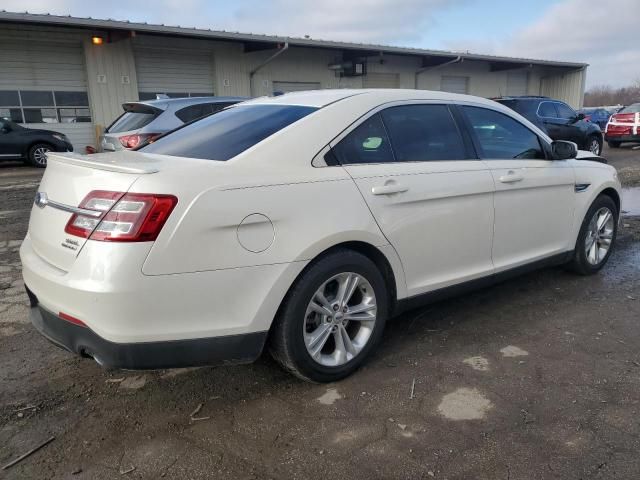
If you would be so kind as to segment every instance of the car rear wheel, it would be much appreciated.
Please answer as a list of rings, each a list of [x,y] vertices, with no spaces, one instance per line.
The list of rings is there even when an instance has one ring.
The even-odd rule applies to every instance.
[[[380,341],[389,310],[388,294],[384,279],[377,267],[368,257],[352,250],[338,250],[323,257],[309,266],[298,279],[287,296],[272,329],[269,344],[270,353],[284,368],[304,380],[316,382],[333,382],[348,376],[360,366]]]
[[[42,168],[46,167],[47,163],[47,153],[52,150],[51,146],[47,144],[36,144],[29,148],[27,159],[28,163],[33,166],[37,167]]]
[[[593,203],[589,209],[583,221],[576,244],[573,258],[569,265],[572,270],[583,275],[589,275],[598,272],[607,262],[612,250],[617,235],[618,213],[615,202],[608,195],[600,195]]]
[[[608,146],[611,148],[620,148],[621,144],[621,142],[617,141],[608,141]]]
[[[599,156],[602,152],[603,143],[601,138],[597,135],[593,135],[588,138],[587,145],[588,150],[595,155]]]

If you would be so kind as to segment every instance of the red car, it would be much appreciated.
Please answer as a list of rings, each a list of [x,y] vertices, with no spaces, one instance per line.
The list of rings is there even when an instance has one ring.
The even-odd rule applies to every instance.
[[[605,131],[605,139],[611,148],[619,148],[622,142],[640,142],[640,103],[635,103],[623,108],[617,113],[612,115],[607,124]]]

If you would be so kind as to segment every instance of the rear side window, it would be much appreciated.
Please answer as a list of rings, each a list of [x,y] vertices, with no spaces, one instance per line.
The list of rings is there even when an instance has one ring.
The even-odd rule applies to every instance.
[[[226,110],[205,118],[200,121],[186,125],[142,148],[142,152],[193,158],[225,161],[237,155],[291,124],[317,110],[313,107],[285,105],[243,105]]]
[[[537,135],[521,123],[506,115],[486,108],[463,106],[462,108],[468,119],[474,135],[480,147],[482,158],[489,159],[545,159],[546,157],[542,149]]]
[[[175,112],[175,114],[183,123],[187,123],[192,121],[203,117],[211,113],[211,107],[207,104],[197,104],[195,105],[187,106]]]
[[[340,164],[365,164],[394,162],[395,158],[391,148],[390,142],[381,118],[379,114],[374,114],[357,127],[338,143],[333,150],[334,155]]]
[[[543,102],[539,104],[538,112],[538,116],[546,118],[558,118],[558,115],[554,103],[550,102]]]
[[[459,160],[467,158],[463,140],[449,109],[446,105],[408,105],[388,108],[383,111],[381,115],[390,137],[393,150],[398,162],[409,161]]]

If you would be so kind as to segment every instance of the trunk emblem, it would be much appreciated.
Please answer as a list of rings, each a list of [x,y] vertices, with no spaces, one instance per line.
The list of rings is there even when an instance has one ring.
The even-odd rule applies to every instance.
[[[49,201],[46,193],[44,192],[37,192],[35,196],[34,202],[39,208],[43,208],[48,205]]]

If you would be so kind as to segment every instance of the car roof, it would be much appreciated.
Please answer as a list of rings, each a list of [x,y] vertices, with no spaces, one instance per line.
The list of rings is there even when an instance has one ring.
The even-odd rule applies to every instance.
[[[124,102],[127,104],[135,104],[135,103],[148,105],[165,109],[170,106],[178,108],[180,107],[204,103],[218,103],[241,102],[247,100],[247,97],[235,97],[207,96],[205,97],[196,97],[174,98],[163,98],[151,100],[147,100]]]
[[[537,101],[544,100],[559,101],[552,98],[545,96],[523,95],[525,96],[507,96],[495,98],[493,100],[497,101],[508,100],[526,100]]]
[[[459,102],[470,101],[474,103],[483,103],[489,105],[496,105],[490,100],[474,96],[438,91],[407,89],[328,89],[326,90],[315,90],[296,92],[291,92],[276,96],[260,97],[243,103],[243,105],[257,105],[261,104],[270,105],[291,105],[321,108],[336,102],[346,100],[357,97],[361,100],[370,100],[372,104],[378,104],[396,101],[413,100],[457,101]]]

